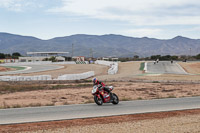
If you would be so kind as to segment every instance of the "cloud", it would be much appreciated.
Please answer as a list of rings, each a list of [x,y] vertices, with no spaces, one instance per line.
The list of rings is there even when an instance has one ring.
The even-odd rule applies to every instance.
[[[69,14],[76,16],[81,16],[98,19],[107,20],[122,21],[130,23],[136,25],[160,25],[183,24],[200,24],[200,14],[199,16],[200,8],[200,0],[142,0],[138,1],[134,0],[62,0],[63,4],[61,7],[56,7],[48,10],[48,12],[60,13]]]
[[[0,0],[0,6],[1,8],[5,8],[9,10],[16,11],[21,11],[22,4],[21,3],[20,4],[21,0]]]
[[[44,7],[44,3],[48,1],[46,0],[41,1],[43,2],[36,0],[0,0],[0,8],[2,8],[6,9],[10,11],[21,12],[26,10],[37,9],[35,8],[40,8]]]

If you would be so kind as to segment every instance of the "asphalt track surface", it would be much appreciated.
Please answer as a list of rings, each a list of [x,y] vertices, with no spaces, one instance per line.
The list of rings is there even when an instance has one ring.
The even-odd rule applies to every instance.
[[[164,74],[187,74],[189,73],[185,72],[183,68],[177,63],[176,62],[172,63],[169,61],[159,61],[158,63],[154,64],[154,62],[148,62],[147,65],[147,73],[151,73]]]
[[[0,72],[0,75],[4,75],[15,74],[30,73],[39,72],[53,70],[59,69],[64,67],[63,66],[49,65],[24,65],[26,66],[19,65],[15,65],[18,66],[27,67],[25,68],[27,69],[14,71]]]
[[[88,104],[72,105],[58,106],[36,107],[29,108],[9,109],[1,109],[0,112],[0,124],[14,124],[18,123],[37,122],[47,121],[60,120],[64,120],[80,118],[89,118],[107,116],[111,116],[129,114],[133,114],[146,113],[153,112],[172,111],[176,110],[195,109],[199,109],[200,107],[200,97],[190,97],[186,98],[177,98],[161,99],[147,100],[127,101],[121,102],[117,105],[113,105],[109,103],[99,106],[95,104]]]

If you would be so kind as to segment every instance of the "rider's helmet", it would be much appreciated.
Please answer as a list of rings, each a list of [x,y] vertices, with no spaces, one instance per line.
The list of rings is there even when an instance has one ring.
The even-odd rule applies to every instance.
[[[98,78],[93,78],[92,82],[95,84],[96,84],[98,80],[96,79]]]

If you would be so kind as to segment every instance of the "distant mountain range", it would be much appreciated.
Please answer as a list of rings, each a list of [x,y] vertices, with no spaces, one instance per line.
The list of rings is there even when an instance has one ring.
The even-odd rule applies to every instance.
[[[149,38],[145,37],[141,38],[130,37],[119,35],[110,34],[108,35],[88,35],[80,34],[63,37],[57,37],[52,39],[46,40],[42,40],[34,37],[17,35],[6,33],[0,33],[0,53],[8,53],[19,52],[24,55],[28,52],[40,52],[57,51],[70,52],[68,56],[71,56],[72,48],[72,44],[74,44],[74,56],[83,56],[90,57],[92,52],[94,57],[132,57],[135,55],[139,55],[140,57],[144,57],[152,55],[191,55],[189,54],[196,55],[200,53],[200,39],[192,39],[180,36],[170,39],[160,40],[162,39]]]

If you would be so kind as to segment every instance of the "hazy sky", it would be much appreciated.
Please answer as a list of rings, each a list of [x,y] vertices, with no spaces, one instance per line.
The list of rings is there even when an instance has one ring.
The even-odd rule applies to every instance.
[[[41,39],[49,39],[55,37],[67,36],[75,34],[90,34],[94,35],[113,34],[118,34],[135,37],[149,37],[163,39],[168,39],[179,35],[196,39],[196,38],[200,38],[200,0],[0,0],[0,32],[4,32],[37,37]]]

